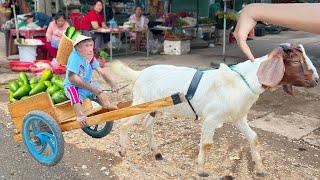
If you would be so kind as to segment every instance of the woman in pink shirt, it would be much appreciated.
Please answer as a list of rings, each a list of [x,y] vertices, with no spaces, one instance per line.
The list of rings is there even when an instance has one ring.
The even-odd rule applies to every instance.
[[[67,22],[63,13],[62,12],[58,12],[54,18],[54,22],[53,20],[49,25],[46,34],[47,43],[48,41],[51,45],[51,47],[57,49],[59,45],[60,40],[65,30],[69,27],[69,23]]]
[[[129,22],[135,25],[134,26],[135,31],[142,31],[148,29],[148,25],[149,21],[148,18],[143,15],[142,14],[142,7],[140,6],[136,6],[134,9],[134,14],[131,15],[129,19]],[[130,33],[132,38],[134,39],[136,38],[136,34],[137,33],[133,32],[131,33]]]
[[[138,50],[140,49],[141,37],[141,32],[146,30],[148,29],[148,25],[149,21],[148,18],[142,15],[142,7],[140,6],[136,6],[134,9],[134,14],[131,15],[129,19],[129,22],[132,24],[134,24],[134,32],[130,32],[131,40],[135,40],[135,46],[136,50]]]

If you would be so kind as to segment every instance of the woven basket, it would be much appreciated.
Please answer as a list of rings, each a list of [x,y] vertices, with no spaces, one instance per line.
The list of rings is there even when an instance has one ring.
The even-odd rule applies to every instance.
[[[63,35],[60,41],[58,49],[56,58],[58,62],[62,65],[66,65],[68,60],[69,56],[73,49],[73,45],[72,43],[73,41],[66,36],[64,32]]]

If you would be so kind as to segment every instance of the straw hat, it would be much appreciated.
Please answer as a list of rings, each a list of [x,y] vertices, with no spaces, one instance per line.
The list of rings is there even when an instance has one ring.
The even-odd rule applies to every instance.
[[[92,39],[92,37],[85,36],[83,35],[79,35],[73,43],[73,47],[74,47],[79,43],[83,41],[88,39]]]

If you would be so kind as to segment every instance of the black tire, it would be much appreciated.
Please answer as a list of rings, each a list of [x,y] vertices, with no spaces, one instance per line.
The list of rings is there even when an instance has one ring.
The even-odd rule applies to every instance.
[[[279,34],[281,31],[281,29],[277,28],[275,28],[267,32],[270,34]]]
[[[28,151],[34,159],[43,165],[48,166],[53,166],[57,164],[62,158],[64,154],[64,139],[60,128],[55,119],[46,113],[42,111],[30,111],[24,118],[22,134],[23,134],[23,141]],[[46,156],[44,151],[48,146],[52,151],[52,155]],[[42,150],[36,149],[40,146]],[[38,139],[35,141],[33,140]]]
[[[85,133],[93,138],[100,138],[104,137],[110,133],[113,127],[113,121],[109,121],[109,122],[104,123],[106,124],[97,125],[89,127],[83,128],[82,129]]]
[[[265,31],[266,29],[267,33],[272,34],[278,34],[282,31],[281,27],[280,27],[273,25],[268,25],[270,26],[266,26]]]

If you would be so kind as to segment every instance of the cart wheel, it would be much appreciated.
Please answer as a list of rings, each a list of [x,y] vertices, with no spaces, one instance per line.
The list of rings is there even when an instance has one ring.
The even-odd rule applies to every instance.
[[[91,126],[90,127],[82,128],[83,131],[87,134],[93,138],[100,138],[104,137],[110,133],[112,129],[113,125],[113,121],[109,121],[111,122],[107,122],[103,125],[104,124]]]
[[[60,128],[55,120],[51,116],[44,112],[40,111],[31,111],[25,116],[23,124],[23,141],[28,151],[36,161],[43,165],[48,166],[53,166],[59,162],[62,158],[64,153],[64,139]]]

